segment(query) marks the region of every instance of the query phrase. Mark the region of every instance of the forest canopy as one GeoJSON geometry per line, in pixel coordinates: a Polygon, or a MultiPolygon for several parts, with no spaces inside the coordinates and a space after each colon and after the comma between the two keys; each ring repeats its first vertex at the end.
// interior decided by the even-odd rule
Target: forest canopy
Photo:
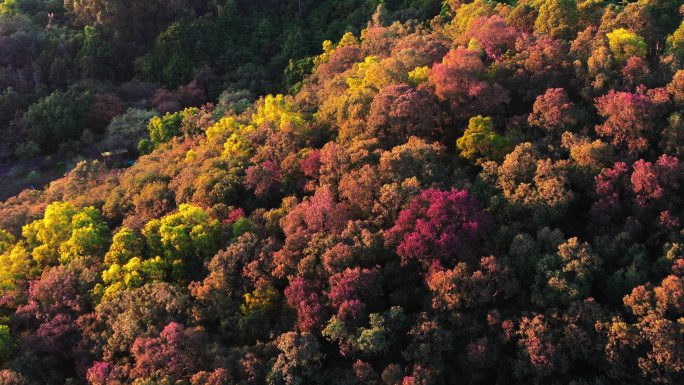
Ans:
{"type": "Polygon", "coordinates": [[[684,7],[681,1],[522,0],[514,2],[475,1],[240,1],[5,0],[0,3],[0,117],[5,162],[57,164],[70,152],[82,157],[48,183],[27,188],[0,203],[0,385],[291,385],[680,384],[684,383],[684,7]],[[117,148],[125,149],[123,161],[87,155],[117,148]]]}

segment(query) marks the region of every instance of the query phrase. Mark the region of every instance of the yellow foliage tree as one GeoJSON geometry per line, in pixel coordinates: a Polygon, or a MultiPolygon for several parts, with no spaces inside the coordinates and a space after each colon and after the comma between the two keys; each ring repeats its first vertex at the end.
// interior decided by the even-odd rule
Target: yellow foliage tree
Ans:
{"type": "Polygon", "coordinates": [[[237,122],[234,117],[230,116],[221,119],[206,130],[206,136],[209,142],[214,143],[223,143],[229,137],[233,134],[239,132],[244,129],[244,125],[237,122]]]}
{"type": "Polygon", "coordinates": [[[413,70],[408,73],[408,78],[411,85],[416,86],[427,83],[430,70],[429,66],[420,66],[422,67],[417,67],[413,70]]]}
{"type": "Polygon", "coordinates": [[[302,114],[296,111],[294,103],[282,94],[273,95],[269,94],[263,99],[263,103],[259,105],[255,114],[252,115],[252,124],[257,127],[270,122],[276,129],[282,129],[289,125],[296,127],[303,127],[305,124],[305,120],[302,114]]]}
{"type": "Polygon", "coordinates": [[[623,28],[620,28],[606,34],[611,52],[612,52],[616,60],[620,62],[624,62],[632,56],[645,57],[647,52],[647,45],[643,38],[635,33],[623,28]]]}
{"type": "Polygon", "coordinates": [[[0,256],[0,293],[3,294],[17,289],[19,284],[29,279],[36,278],[39,273],[34,268],[34,264],[29,253],[24,244],[21,242],[6,250],[0,256]]]}
{"type": "Polygon", "coordinates": [[[88,207],[78,211],[70,203],[54,202],[46,208],[44,218],[35,221],[23,227],[22,231],[33,258],[41,267],[52,266],[58,263],[66,264],[75,257],[96,255],[106,250],[108,240],[107,235],[108,229],[102,219],[98,210],[92,207],[88,207]]]}

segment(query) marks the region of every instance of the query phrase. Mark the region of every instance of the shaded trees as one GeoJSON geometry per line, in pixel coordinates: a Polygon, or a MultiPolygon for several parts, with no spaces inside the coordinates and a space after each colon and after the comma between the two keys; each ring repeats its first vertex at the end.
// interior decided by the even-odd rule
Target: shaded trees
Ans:
{"type": "Polygon", "coordinates": [[[56,91],[30,107],[26,114],[26,118],[31,130],[31,136],[41,147],[45,152],[52,152],[56,150],[58,144],[67,140],[78,139],[83,131],[88,127],[88,108],[93,96],[89,91],[81,92],[71,88],[66,92],[56,91]]]}
{"type": "Polygon", "coordinates": [[[439,138],[438,117],[439,112],[432,96],[426,91],[421,89],[417,90],[405,85],[391,85],[382,89],[374,98],[371,107],[368,120],[369,129],[368,136],[378,138],[382,143],[386,143],[388,147],[404,143],[409,137],[414,136],[425,138],[439,138]]]}

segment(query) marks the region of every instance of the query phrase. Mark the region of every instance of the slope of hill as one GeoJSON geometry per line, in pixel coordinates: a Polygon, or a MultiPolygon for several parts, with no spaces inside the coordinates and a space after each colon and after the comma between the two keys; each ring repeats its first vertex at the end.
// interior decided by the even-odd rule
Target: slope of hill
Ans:
{"type": "Polygon", "coordinates": [[[519,1],[513,5],[477,0],[469,3],[448,2],[440,15],[428,21],[410,20],[388,23],[380,11],[360,34],[346,33],[338,42],[324,41],[322,53],[311,58],[312,71],[291,95],[266,95],[251,103],[239,93],[226,93],[215,103],[159,115],[119,121],[117,133],[147,127],[135,165],[119,169],[86,160],[43,190],[27,190],[0,205],[0,355],[2,384],[270,384],[650,384],[681,384],[684,379],[684,293],[683,196],[684,26],[677,1],[641,0],[624,5],[574,0],[519,1]]]}
{"type": "Polygon", "coordinates": [[[29,186],[39,187],[70,170],[79,160],[93,159],[101,152],[127,147],[130,154],[137,154],[136,145],[141,132],[135,122],[151,113],[175,112],[182,108],[217,100],[219,96],[244,98],[250,101],[266,93],[295,92],[304,76],[312,70],[312,55],[317,54],[324,39],[339,39],[347,30],[358,34],[379,4],[384,4],[384,20],[429,19],[439,12],[440,0],[355,0],[339,1],[205,0],[143,1],[111,0],[2,0],[0,4],[0,169],[9,169],[0,175],[0,181],[5,187],[0,193],[3,200],[29,186]],[[58,167],[38,166],[53,163],[47,157],[60,159],[58,167]],[[121,120],[131,124],[123,136],[121,120]]]}

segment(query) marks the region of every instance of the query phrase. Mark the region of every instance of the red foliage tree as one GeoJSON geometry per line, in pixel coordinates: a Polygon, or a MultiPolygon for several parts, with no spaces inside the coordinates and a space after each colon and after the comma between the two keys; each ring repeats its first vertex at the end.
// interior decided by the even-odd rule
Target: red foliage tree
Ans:
{"type": "Polygon", "coordinates": [[[270,160],[267,160],[258,165],[254,165],[247,168],[245,176],[244,183],[248,188],[252,189],[257,197],[264,197],[278,189],[280,181],[280,168],[278,164],[270,160]]]}
{"type": "Polygon", "coordinates": [[[566,87],[567,79],[571,77],[572,62],[568,57],[567,48],[564,42],[542,34],[523,34],[516,39],[514,54],[511,58],[505,57],[499,62],[505,67],[514,72],[515,76],[504,77],[500,78],[500,83],[506,87],[512,94],[512,99],[521,98],[526,101],[532,101],[539,95],[549,88],[566,87]]]}
{"type": "Polygon", "coordinates": [[[482,211],[479,202],[466,191],[454,189],[447,191],[428,189],[421,192],[419,196],[412,201],[408,208],[402,211],[394,226],[385,233],[386,244],[396,246],[396,252],[402,257],[402,263],[406,263],[411,260],[417,260],[429,265],[434,261],[438,261],[451,265],[456,260],[471,260],[476,257],[482,245],[485,235],[492,224],[492,220],[490,216],[482,211]]]}
{"type": "Polygon", "coordinates": [[[97,361],[91,365],[86,374],[86,377],[90,385],[103,385],[123,383],[124,371],[116,367],[112,363],[97,361]]]}
{"type": "Polygon", "coordinates": [[[305,176],[316,179],[319,175],[319,171],[321,166],[321,154],[320,150],[314,150],[302,161],[300,167],[305,176]]]}
{"type": "MultiPolygon", "coordinates": [[[[681,332],[680,320],[684,312],[684,279],[677,274],[678,269],[674,268],[675,273],[664,278],[659,286],[654,287],[651,283],[635,287],[630,294],[625,296],[623,300],[624,304],[636,319],[635,323],[629,323],[618,317],[613,318],[612,323],[603,324],[601,329],[605,331],[608,338],[605,348],[610,363],[616,365],[629,364],[630,369],[640,369],[641,375],[660,383],[679,383],[682,378],[682,367],[684,367],[684,339],[681,332]]],[[[675,265],[682,265],[682,258],[675,265]]]]}
{"type": "Polygon", "coordinates": [[[285,295],[288,305],[297,311],[297,328],[301,331],[312,332],[320,328],[326,320],[326,310],[324,306],[325,299],[318,291],[312,282],[302,277],[296,277],[285,290],[285,295]]]}
{"type": "Polygon", "coordinates": [[[210,357],[207,337],[202,328],[185,328],[180,324],[173,322],[167,325],[161,332],[158,337],[138,338],[133,344],[131,351],[135,364],[131,371],[131,377],[149,377],[161,371],[164,377],[170,379],[172,383],[181,379],[186,379],[207,365],[210,357]]]}
{"type": "Polygon", "coordinates": [[[612,143],[617,146],[625,146],[630,153],[636,153],[646,150],[649,145],[649,139],[653,134],[658,115],[658,106],[649,96],[637,93],[619,92],[612,90],[609,93],[596,99],[596,107],[600,115],[605,118],[604,123],[596,126],[596,130],[599,135],[612,138],[612,143]]]}
{"type": "Polygon", "coordinates": [[[23,319],[33,319],[39,321],[44,321],[61,313],[75,315],[86,309],[86,298],[80,293],[79,282],[79,277],[72,271],[60,266],[44,271],[40,279],[30,282],[29,287],[27,304],[17,309],[17,316],[23,319]]]}
{"type": "Polygon", "coordinates": [[[367,165],[343,175],[339,184],[339,195],[348,202],[354,213],[362,213],[366,214],[370,212],[373,207],[375,198],[380,190],[381,185],[378,176],[378,172],[377,168],[367,165]]]}
{"type": "Polygon", "coordinates": [[[663,199],[668,191],[674,191],[678,188],[682,173],[678,159],[667,155],[662,155],[655,164],[639,159],[633,166],[633,172],[631,176],[631,187],[634,192],[636,203],[640,206],[646,206],[657,202],[663,199]]]}
{"type": "Polygon", "coordinates": [[[480,270],[470,272],[466,263],[459,263],[452,269],[445,269],[438,266],[433,267],[425,279],[427,284],[433,294],[432,307],[437,310],[454,311],[477,307],[495,301],[510,298],[517,288],[517,283],[511,273],[510,269],[492,256],[480,259],[480,270]]]}
{"type": "MultiPolygon", "coordinates": [[[[312,239],[316,238],[316,234],[323,236],[333,236],[339,234],[345,227],[349,218],[349,208],[347,204],[337,202],[331,190],[327,185],[318,189],[314,195],[306,199],[294,207],[280,222],[286,238],[284,247],[273,255],[275,266],[274,275],[281,277],[292,275],[296,272],[302,273],[300,263],[304,257],[309,256],[307,246],[312,239]]],[[[311,263],[311,258],[307,259],[311,263]]]]}
{"type": "Polygon", "coordinates": [[[574,104],[569,99],[566,91],[561,88],[553,88],[547,89],[544,94],[539,96],[535,101],[533,107],[533,111],[528,118],[528,122],[533,126],[538,127],[547,132],[560,134],[577,123],[577,112],[574,104]]]}
{"type": "Polygon", "coordinates": [[[531,317],[523,317],[520,322],[518,333],[519,337],[518,344],[520,351],[518,364],[522,370],[529,371],[534,375],[541,376],[548,374],[554,369],[559,359],[559,347],[554,344],[551,327],[549,325],[544,315],[538,314],[531,317]]]}
{"type": "Polygon", "coordinates": [[[647,61],[643,58],[639,56],[630,56],[627,60],[624,66],[621,71],[622,74],[625,79],[626,84],[633,87],[641,85],[647,82],[650,74],[650,70],[647,61]]]}
{"type": "Polygon", "coordinates": [[[228,371],[222,368],[218,368],[213,371],[209,372],[205,371],[199,372],[192,376],[190,383],[192,385],[229,385],[234,383],[228,371]]]}
{"type": "Polygon", "coordinates": [[[349,268],[342,272],[335,274],[330,277],[330,291],[328,295],[332,305],[337,311],[337,315],[341,320],[350,321],[358,321],[365,313],[369,305],[374,305],[380,295],[379,276],[377,270],[357,267],[355,268],[349,268]]]}
{"type": "Polygon", "coordinates": [[[399,40],[392,52],[392,56],[401,58],[405,60],[410,58],[410,62],[416,67],[423,66],[430,66],[436,62],[440,61],[448,51],[450,43],[442,34],[436,33],[413,34],[399,40]]]}
{"type": "Polygon", "coordinates": [[[335,49],[329,56],[328,61],[320,64],[317,68],[315,74],[319,77],[323,79],[331,78],[338,74],[342,73],[346,70],[352,67],[354,63],[364,60],[360,48],[356,45],[346,45],[335,49]]]}
{"type": "Polygon", "coordinates": [[[390,85],[380,90],[373,100],[368,120],[369,135],[378,139],[389,148],[405,143],[410,136],[416,136],[424,138],[436,138],[438,133],[436,125],[439,114],[439,110],[428,91],[421,89],[417,90],[407,85],[390,85]]]}
{"type": "Polygon", "coordinates": [[[605,169],[595,178],[597,199],[592,205],[590,211],[590,226],[592,230],[609,234],[624,230],[633,237],[641,238],[648,244],[654,246],[674,241],[673,232],[677,232],[682,222],[676,213],[681,204],[681,182],[684,174],[678,158],[662,154],[654,163],[639,158],[630,168],[625,162],[616,162],[612,168],[605,169]]]}
{"type": "Polygon", "coordinates": [[[333,193],[329,188],[324,187],[316,191],[313,196],[303,201],[288,214],[284,219],[282,223],[283,230],[287,236],[294,235],[300,231],[304,231],[309,233],[322,232],[339,233],[346,224],[348,209],[346,205],[335,201],[333,193]]]}
{"type": "Polygon", "coordinates": [[[80,277],[72,271],[60,266],[44,271],[44,273],[40,279],[30,282],[27,303],[17,309],[16,314],[17,319],[26,328],[34,330],[33,334],[28,334],[23,338],[22,345],[55,355],[73,354],[75,352],[70,348],[77,342],[79,334],[74,321],[78,316],[88,308],[87,299],[80,291],[80,277]]]}
{"type": "Polygon", "coordinates": [[[491,115],[499,111],[500,107],[509,101],[508,93],[505,89],[496,83],[492,84],[487,80],[486,69],[478,52],[461,47],[448,51],[441,63],[434,64],[429,75],[429,82],[434,88],[436,96],[442,101],[449,105],[453,114],[460,119],[466,119],[476,114],[491,115]]]}
{"type": "Polygon", "coordinates": [[[500,59],[503,54],[514,48],[517,35],[517,31],[512,27],[508,26],[504,18],[498,15],[488,17],[481,17],[474,20],[471,25],[467,36],[476,40],[478,45],[483,49],[488,58],[494,61],[500,59]]]}

